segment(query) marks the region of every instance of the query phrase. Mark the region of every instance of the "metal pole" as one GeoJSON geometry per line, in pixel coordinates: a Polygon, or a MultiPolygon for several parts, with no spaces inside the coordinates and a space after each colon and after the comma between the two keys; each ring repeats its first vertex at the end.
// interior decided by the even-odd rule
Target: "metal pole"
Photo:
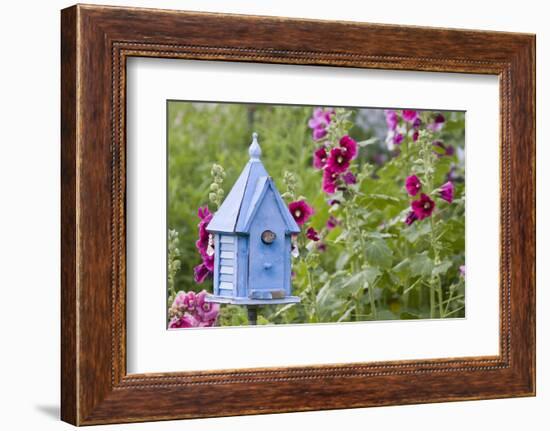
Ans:
{"type": "Polygon", "coordinates": [[[257,325],[257,315],[258,307],[255,305],[249,305],[248,307],[247,305],[248,319],[249,325],[257,325]]]}

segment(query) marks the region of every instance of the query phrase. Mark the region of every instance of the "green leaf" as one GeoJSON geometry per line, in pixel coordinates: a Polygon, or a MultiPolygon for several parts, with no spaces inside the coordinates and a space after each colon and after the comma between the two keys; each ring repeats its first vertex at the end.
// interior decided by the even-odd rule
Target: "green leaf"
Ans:
{"type": "Polygon", "coordinates": [[[373,137],[366,140],[357,142],[357,146],[358,145],[361,147],[365,147],[369,145],[375,144],[379,142],[379,140],[377,137],[373,137]]]}
{"type": "Polygon", "coordinates": [[[375,238],[373,239],[369,239],[366,246],[367,261],[372,265],[379,266],[385,268],[389,268],[392,263],[393,252],[387,244],[384,239],[375,238]]]}
{"type": "Polygon", "coordinates": [[[438,265],[433,268],[432,273],[433,276],[441,275],[446,273],[452,265],[452,262],[448,260],[445,260],[438,265]]]}
{"type": "Polygon", "coordinates": [[[412,276],[427,276],[431,275],[433,267],[433,263],[431,259],[427,256],[428,255],[424,253],[415,256],[410,259],[410,268],[412,276]]]}

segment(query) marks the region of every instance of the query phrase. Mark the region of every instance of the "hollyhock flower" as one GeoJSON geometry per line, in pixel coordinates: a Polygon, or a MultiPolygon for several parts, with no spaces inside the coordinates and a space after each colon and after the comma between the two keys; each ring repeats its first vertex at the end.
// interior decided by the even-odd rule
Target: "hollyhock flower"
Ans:
{"type": "Polygon", "coordinates": [[[327,160],[328,156],[327,151],[325,146],[322,146],[315,150],[313,156],[313,166],[318,169],[321,169],[325,167],[327,160]]]}
{"type": "Polygon", "coordinates": [[[220,308],[219,304],[212,303],[206,301],[207,293],[204,289],[196,295],[196,315],[202,323],[210,323],[207,325],[200,325],[203,326],[212,326],[216,320],[218,316],[220,308]]]}
{"type": "Polygon", "coordinates": [[[388,129],[392,131],[396,129],[399,119],[399,118],[395,110],[385,109],[387,110],[384,110],[386,122],[388,129]]]}
{"type": "Polygon", "coordinates": [[[204,262],[194,267],[194,279],[196,283],[203,283],[205,280],[212,272],[206,265],[204,262]]]}
{"type": "Polygon", "coordinates": [[[341,173],[346,172],[349,167],[351,158],[348,153],[348,152],[341,148],[336,147],[331,150],[327,162],[327,169],[330,168],[333,172],[337,173],[341,173]]]}
{"type": "Polygon", "coordinates": [[[185,296],[183,299],[183,303],[185,308],[189,311],[194,311],[196,306],[197,298],[195,292],[191,291],[189,291],[185,296]]]}
{"type": "Polygon", "coordinates": [[[349,170],[348,172],[344,174],[342,178],[343,178],[344,182],[349,185],[352,184],[356,184],[357,182],[356,176],[351,172],[349,170]]]}
{"type": "Polygon", "coordinates": [[[198,226],[198,231],[199,237],[195,244],[202,257],[207,256],[206,251],[208,247],[209,238],[209,234],[206,229],[212,218],[213,214],[209,212],[208,205],[204,207],[199,207],[198,212],[198,216],[200,219],[198,226]]]}
{"type": "Polygon", "coordinates": [[[327,221],[326,223],[326,227],[328,230],[332,230],[333,229],[338,225],[340,224],[340,221],[333,216],[331,215],[327,221]]]}
{"type": "Polygon", "coordinates": [[[416,142],[418,140],[419,136],[419,133],[416,129],[412,134],[412,138],[413,142],[416,142]]]}
{"type": "Polygon", "coordinates": [[[411,203],[412,209],[418,220],[422,220],[428,217],[432,214],[435,207],[435,202],[426,194],[422,193],[419,200],[416,200],[411,203]]]}
{"type": "Polygon", "coordinates": [[[355,158],[358,150],[356,141],[349,136],[345,135],[340,139],[339,143],[340,147],[342,147],[349,160],[351,160],[355,158]]]}
{"type": "Polygon", "coordinates": [[[337,181],[339,177],[338,173],[328,166],[324,169],[323,174],[322,187],[324,192],[331,194],[336,191],[337,181]]]}
{"type": "Polygon", "coordinates": [[[328,132],[328,127],[331,121],[331,117],[334,113],[334,109],[330,109],[314,108],[313,115],[308,122],[308,126],[312,129],[312,135],[314,140],[319,140],[325,137],[328,132]]]}
{"type": "Polygon", "coordinates": [[[309,227],[306,232],[306,237],[309,239],[313,241],[319,241],[320,237],[319,239],[318,233],[313,227],[309,227]]]}
{"type": "Polygon", "coordinates": [[[454,186],[452,182],[448,181],[439,188],[440,197],[449,203],[452,203],[454,196],[454,186]]]}
{"type": "Polygon", "coordinates": [[[418,112],[415,110],[403,110],[402,113],[403,119],[406,121],[413,124],[418,117],[418,112]]]}
{"type": "Polygon", "coordinates": [[[434,149],[433,153],[439,158],[440,158],[444,156],[450,156],[454,155],[455,150],[454,149],[451,145],[447,146],[442,143],[444,142],[438,141],[431,142],[434,149]]]}
{"type": "Polygon", "coordinates": [[[189,328],[198,326],[199,322],[189,313],[186,313],[181,316],[176,316],[171,319],[168,325],[169,329],[189,328]]]}
{"type": "Polygon", "coordinates": [[[418,129],[421,126],[422,122],[420,118],[421,117],[417,117],[412,124],[412,126],[414,129],[418,129]]]}
{"type": "Polygon", "coordinates": [[[463,278],[465,278],[466,273],[466,269],[465,265],[461,265],[459,268],[459,275],[463,278]]]}
{"type": "Polygon", "coordinates": [[[186,302],[186,298],[187,294],[183,291],[179,291],[176,295],[175,297],[172,305],[173,307],[183,311],[187,308],[186,302]]]}
{"type": "Polygon", "coordinates": [[[395,133],[392,138],[393,144],[398,145],[400,145],[402,142],[404,138],[404,135],[401,133],[395,133]]]}
{"type": "Polygon", "coordinates": [[[312,136],[315,141],[318,141],[322,139],[327,135],[328,131],[324,128],[315,128],[314,130],[313,128],[312,136]]]}
{"type": "Polygon", "coordinates": [[[415,222],[418,218],[415,213],[414,211],[410,211],[407,216],[404,222],[405,222],[406,225],[409,226],[415,222]]]}
{"type": "Polygon", "coordinates": [[[307,204],[306,200],[300,200],[298,201],[291,202],[288,206],[290,212],[298,225],[302,225],[307,222],[314,212],[313,208],[307,204]]]}
{"type": "Polygon", "coordinates": [[[405,182],[405,186],[407,191],[410,196],[416,196],[422,187],[422,185],[420,180],[416,175],[412,175],[408,177],[407,177],[405,182]]]}
{"type": "Polygon", "coordinates": [[[432,122],[427,125],[427,128],[432,131],[436,132],[441,130],[443,126],[445,121],[445,117],[440,113],[438,113],[435,117],[432,122]]]}

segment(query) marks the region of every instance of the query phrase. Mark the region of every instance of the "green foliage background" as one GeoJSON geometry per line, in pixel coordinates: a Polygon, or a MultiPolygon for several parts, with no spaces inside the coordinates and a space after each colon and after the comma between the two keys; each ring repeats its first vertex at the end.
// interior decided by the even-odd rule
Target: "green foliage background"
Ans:
{"type": "MultiPolygon", "coordinates": [[[[213,291],[211,278],[199,285],[193,281],[193,267],[202,261],[194,245],[197,238],[197,207],[207,205],[213,163],[225,168],[226,175],[223,187],[227,194],[248,160],[248,149],[253,131],[257,132],[262,150],[262,161],[281,192],[287,190],[283,180],[286,171],[295,173],[297,180],[296,192],[316,209],[310,225],[319,231],[323,229],[330,214],[348,222],[325,234],[326,252],[320,253],[301,235],[302,256],[293,262],[293,292],[303,298],[298,305],[262,307],[258,323],[298,323],[464,316],[464,280],[459,276],[458,267],[464,264],[464,163],[457,155],[464,147],[464,113],[447,111],[445,127],[436,137],[455,148],[455,155],[434,159],[434,187],[444,183],[452,165],[458,180],[454,182],[456,200],[449,205],[437,203],[442,209],[432,225],[427,219],[408,227],[402,222],[411,204],[403,183],[412,170],[420,175],[424,167],[419,162],[421,145],[408,144],[409,152],[396,158],[389,152],[384,141],[387,130],[382,109],[346,109],[348,132],[355,140],[363,142],[358,158],[354,160],[353,171],[359,174],[359,182],[350,196],[340,197],[347,203],[332,209],[327,203],[328,196],[321,190],[321,172],[312,168],[312,153],[319,144],[313,141],[307,123],[312,114],[313,107],[183,102],[171,101],[168,105],[168,226],[177,232],[179,239],[171,235],[170,261],[179,260],[168,288],[168,307],[177,291],[213,291]],[[358,227],[359,236],[350,226],[358,227]]],[[[236,306],[222,306],[219,325],[247,324],[246,310],[236,306]]]]}

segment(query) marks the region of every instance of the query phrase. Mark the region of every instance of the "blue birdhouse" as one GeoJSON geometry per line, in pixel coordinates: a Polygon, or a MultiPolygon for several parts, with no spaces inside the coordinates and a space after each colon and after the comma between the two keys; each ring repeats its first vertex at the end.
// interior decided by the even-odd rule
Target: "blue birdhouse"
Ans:
{"type": "Polygon", "coordinates": [[[291,252],[293,245],[292,235],[298,234],[300,230],[261,161],[261,150],[257,140],[256,132],[249,148],[250,159],[231,190],[208,225],[207,230],[212,236],[214,248],[214,277],[213,294],[206,299],[210,302],[245,305],[251,308],[258,305],[294,303],[299,302],[301,298],[291,295],[291,252]]]}

